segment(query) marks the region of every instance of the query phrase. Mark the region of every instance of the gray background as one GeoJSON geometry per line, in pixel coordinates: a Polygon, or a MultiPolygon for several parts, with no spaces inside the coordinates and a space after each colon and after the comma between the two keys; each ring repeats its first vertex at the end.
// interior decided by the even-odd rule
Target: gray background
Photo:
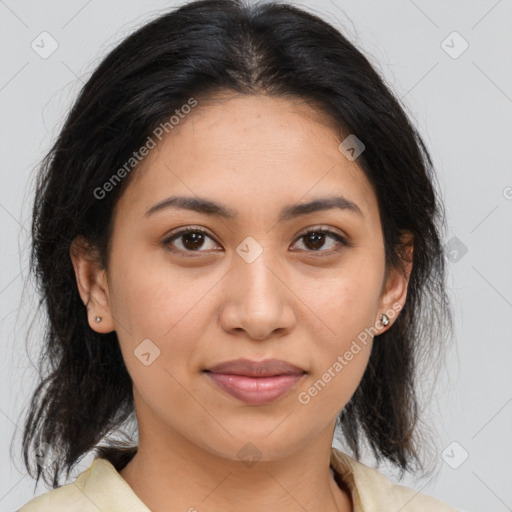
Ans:
{"type": "MultiPolygon", "coordinates": [[[[337,24],[369,57],[407,108],[432,153],[447,210],[449,229],[446,243],[450,244],[449,291],[455,310],[455,330],[444,373],[436,381],[435,396],[424,413],[438,428],[439,470],[431,480],[408,477],[401,483],[433,495],[465,511],[512,511],[512,374],[510,367],[512,352],[512,159],[510,148],[512,134],[511,1],[428,1],[336,0],[296,2],[337,24]]],[[[34,169],[55,138],[74,97],[103,55],[135,28],[176,4],[171,1],[28,1],[0,0],[1,68],[0,72],[1,144],[0,229],[0,334],[5,357],[0,360],[0,427],[2,434],[0,445],[0,511],[16,510],[34,495],[33,481],[24,474],[20,459],[21,417],[37,378],[31,362],[38,360],[38,325],[26,351],[26,330],[37,302],[30,284],[21,295],[27,278],[28,238],[34,169]],[[59,47],[45,59],[30,46],[39,44],[39,52],[51,50],[51,40],[40,33],[47,31],[59,47]],[[11,454],[11,437],[16,434],[11,454]]],[[[91,459],[86,457],[73,475],[87,467],[91,459]]],[[[35,494],[47,491],[40,483],[35,494]]]]}

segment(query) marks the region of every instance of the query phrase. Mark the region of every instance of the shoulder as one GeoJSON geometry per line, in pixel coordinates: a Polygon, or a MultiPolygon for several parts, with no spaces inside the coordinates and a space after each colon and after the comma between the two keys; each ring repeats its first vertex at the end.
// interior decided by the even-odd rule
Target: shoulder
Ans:
{"type": "Polygon", "coordinates": [[[34,498],[21,507],[17,512],[68,512],[72,510],[76,512],[118,512],[129,510],[133,512],[149,512],[147,508],[137,497],[127,483],[119,474],[110,462],[102,458],[96,458],[88,469],[79,474],[73,482],[51,490],[34,498]]]}
{"type": "Polygon", "coordinates": [[[51,490],[34,498],[24,505],[18,512],[40,512],[53,511],[58,512],[72,508],[82,511],[94,510],[91,507],[87,508],[87,504],[84,499],[85,497],[81,490],[87,487],[92,471],[92,467],[81,473],[74,482],[62,486],[51,490]]]}
{"type": "Polygon", "coordinates": [[[359,462],[333,447],[331,451],[331,465],[343,481],[348,485],[354,502],[355,512],[379,512],[383,510],[399,510],[403,512],[430,512],[434,510],[438,512],[458,512],[456,509],[434,498],[393,482],[376,469],[359,462]]]}

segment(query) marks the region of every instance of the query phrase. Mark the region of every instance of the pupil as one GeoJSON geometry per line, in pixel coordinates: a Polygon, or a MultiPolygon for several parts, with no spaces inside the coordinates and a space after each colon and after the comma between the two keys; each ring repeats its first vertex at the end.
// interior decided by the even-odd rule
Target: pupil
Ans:
{"type": "Polygon", "coordinates": [[[306,236],[307,240],[312,242],[313,248],[318,249],[322,247],[324,242],[324,238],[325,234],[323,233],[318,233],[314,232],[306,236]]]}
{"type": "Polygon", "coordinates": [[[189,233],[185,235],[184,236],[184,246],[190,249],[197,249],[201,247],[203,243],[204,239],[203,241],[204,236],[202,233],[194,232],[193,233],[189,233]],[[192,243],[191,244],[187,243],[187,240],[189,240],[192,239],[192,243]]]}

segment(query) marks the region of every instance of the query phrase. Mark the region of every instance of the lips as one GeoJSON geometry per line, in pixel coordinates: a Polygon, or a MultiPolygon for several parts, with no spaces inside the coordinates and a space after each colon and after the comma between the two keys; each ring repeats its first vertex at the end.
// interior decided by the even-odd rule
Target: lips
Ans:
{"type": "Polygon", "coordinates": [[[271,403],[289,393],[306,374],[305,370],[295,365],[279,359],[270,359],[259,362],[243,359],[239,359],[218,364],[205,371],[207,377],[218,387],[231,396],[250,405],[261,405],[271,403]]]}
{"type": "Polygon", "coordinates": [[[231,374],[234,375],[243,375],[253,377],[262,377],[282,375],[300,375],[306,372],[299,367],[280,359],[269,359],[259,362],[253,361],[246,359],[238,359],[218,364],[206,370],[213,373],[231,374]]]}

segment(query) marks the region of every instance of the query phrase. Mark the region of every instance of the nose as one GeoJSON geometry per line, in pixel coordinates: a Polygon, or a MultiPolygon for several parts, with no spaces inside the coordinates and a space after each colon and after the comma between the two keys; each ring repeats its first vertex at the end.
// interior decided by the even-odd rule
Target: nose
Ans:
{"type": "Polygon", "coordinates": [[[289,284],[290,277],[271,254],[271,249],[265,249],[252,263],[237,255],[234,258],[233,267],[224,281],[224,300],[220,313],[220,324],[226,332],[243,331],[247,337],[256,340],[263,340],[275,335],[282,336],[292,329],[296,321],[296,313],[293,306],[298,301],[289,284]]]}

